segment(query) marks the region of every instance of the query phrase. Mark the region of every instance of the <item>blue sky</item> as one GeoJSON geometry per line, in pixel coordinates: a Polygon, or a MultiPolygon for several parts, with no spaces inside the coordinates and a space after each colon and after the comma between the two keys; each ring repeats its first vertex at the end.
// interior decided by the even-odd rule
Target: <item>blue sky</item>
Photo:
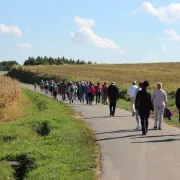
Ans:
{"type": "Polygon", "coordinates": [[[64,1],[60,0],[12,0],[0,0],[0,60],[16,60],[21,63],[30,56],[38,56],[65,57],[101,63],[127,63],[150,62],[162,62],[179,61],[180,55],[180,3],[176,0],[171,1],[167,0],[155,0],[151,1],[133,0],[68,0],[64,1]]]}

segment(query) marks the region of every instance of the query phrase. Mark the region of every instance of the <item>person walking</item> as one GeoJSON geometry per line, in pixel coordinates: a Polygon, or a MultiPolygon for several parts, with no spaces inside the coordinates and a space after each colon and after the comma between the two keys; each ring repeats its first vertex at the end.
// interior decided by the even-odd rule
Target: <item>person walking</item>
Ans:
{"type": "Polygon", "coordinates": [[[75,91],[74,96],[74,100],[76,100],[77,96],[77,94],[78,88],[76,83],[74,83],[75,91]]]}
{"type": "Polygon", "coordinates": [[[136,84],[136,81],[133,81],[131,88],[130,86],[127,92],[127,94],[128,94],[130,98],[131,106],[132,116],[135,116],[135,93],[138,87],[136,84]]]}
{"type": "Polygon", "coordinates": [[[40,88],[41,92],[44,90],[44,86],[45,84],[43,80],[41,80],[40,84],[40,88]]]}
{"type": "Polygon", "coordinates": [[[85,85],[83,81],[82,80],[79,87],[79,91],[80,101],[82,103],[84,103],[85,95],[85,85]]]}
{"type": "Polygon", "coordinates": [[[85,96],[86,102],[88,105],[88,93],[89,81],[87,81],[85,85],[85,96]]]}
{"type": "Polygon", "coordinates": [[[158,82],[160,83],[157,83],[157,88],[154,92],[152,97],[154,106],[155,121],[154,122],[154,129],[162,130],[160,129],[162,129],[163,121],[164,112],[164,108],[167,107],[167,96],[166,92],[162,89],[162,83],[158,82]]]}
{"type": "Polygon", "coordinates": [[[45,83],[45,93],[48,94],[49,86],[49,82],[47,80],[45,83]]]}
{"type": "Polygon", "coordinates": [[[107,102],[107,91],[108,85],[107,87],[106,81],[103,86],[102,93],[103,91],[102,100],[103,100],[103,104],[105,105],[109,104],[107,102]]]}
{"type": "Polygon", "coordinates": [[[140,116],[141,121],[142,135],[146,135],[148,131],[149,118],[150,116],[150,111],[153,110],[153,107],[151,95],[147,90],[149,85],[149,82],[148,81],[144,81],[142,85],[142,90],[140,90],[137,94],[135,101],[135,107],[138,111],[140,116]]]}
{"type": "Polygon", "coordinates": [[[180,88],[178,88],[176,92],[175,100],[176,106],[178,110],[179,116],[179,124],[180,122],[180,88]]]}
{"type": "MultiPolygon", "coordinates": [[[[137,130],[140,129],[140,118],[139,114],[138,109],[135,108],[136,120],[137,125],[136,128],[137,130]]],[[[139,85],[139,87],[137,88],[134,96],[136,100],[137,93],[141,90],[142,90],[142,82],[140,82],[139,85]]]]}
{"type": "Polygon", "coordinates": [[[119,92],[118,88],[115,84],[115,82],[112,82],[110,86],[109,85],[107,89],[107,93],[109,100],[109,106],[110,112],[110,116],[114,116],[115,115],[116,105],[119,98],[119,92]]]}
{"type": "Polygon", "coordinates": [[[56,82],[55,84],[54,82],[53,91],[53,98],[57,100],[57,95],[59,91],[59,89],[56,82]]]}
{"type": "Polygon", "coordinates": [[[69,96],[70,103],[73,103],[74,96],[75,90],[74,84],[71,82],[69,82],[68,92],[69,96]]]}
{"type": "Polygon", "coordinates": [[[34,84],[34,91],[36,91],[37,85],[36,81],[34,84]]]}
{"type": "Polygon", "coordinates": [[[89,105],[92,105],[93,101],[94,93],[95,93],[95,89],[92,83],[90,82],[89,86],[88,87],[88,101],[89,105]]]}
{"type": "Polygon", "coordinates": [[[98,81],[96,88],[95,87],[96,93],[96,104],[99,104],[100,102],[102,89],[99,82],[98,81]]]}
{"type": "Polygon", "coordinates": [[[66,97],[66,88],[67,86],[64,80],[61,85],[61,90],[62,96],[62,100],[65,101],[66,97]]]}

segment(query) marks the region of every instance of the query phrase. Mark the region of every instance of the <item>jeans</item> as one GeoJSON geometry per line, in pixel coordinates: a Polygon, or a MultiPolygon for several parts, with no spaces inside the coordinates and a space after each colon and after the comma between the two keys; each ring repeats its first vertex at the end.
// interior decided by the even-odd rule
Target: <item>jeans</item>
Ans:
{"type": "Polygon", "coordinates": [[[86,103],[88,104],[89,98],[88,97],[88,93],[85,94],[86,103]]]}
{"type": "Polygon", "coordinates": [[[130,99],[131,105],[131,109],[132,113],[135,113],[135,98],[131,97],[130,99]]]}
{"type": "Polygon", "coordinates": [[[138,110],[136,108],[136,120],[138,125],[140,125],[140,118],[138,110]]]}
{"type": "Polygon", "coordinates": [[[90,93],[88,93],[88,98],[89,104],[92,104],[93,100],[93,93],[88,92],[90,93]]]}
{"type": "Polygon", "coordinates": [[[98,103],[99,105],[100,101],[101,93],[100,92],[96,94],[96,105],[98,103]]]}
{"type": "Polygon", "coordinates": [[[85,94],[86,93],[80,93],[80,102],[83,102],[84,104],[85,94]]]}
{"type": "Polygon", "coordinates": [[[150,111],[145,109],[140,109],[142,110],[138,110],[140,116],[141,122],[142,133],[145,134],[147,134],[149,121],[150,111]]]}
{"type": "Polygon", "coordinates": [[[154,106],[154,112],[155,116],[154,127],[156,127],[161,128],[163,123],[164,108],[166,107],[162,106],[154,106]]]}

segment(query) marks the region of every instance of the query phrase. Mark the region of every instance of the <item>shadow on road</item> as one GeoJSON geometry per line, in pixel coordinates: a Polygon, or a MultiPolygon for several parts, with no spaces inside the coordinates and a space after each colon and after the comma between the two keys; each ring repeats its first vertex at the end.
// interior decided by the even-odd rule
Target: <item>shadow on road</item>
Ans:
{"type": "Polygon", "coordinates": [[[112,131],[106,132],[97,133],[94,135],[107,134],[120,133],[133,132],[138,132],[138,131],[134,129],[135,130],[129,129],[125,129],[123,130],[112,131]]]}
{"type": "Polygon", "coordinates": [[[101,141],[113,140],[118,139],[127,138],[136,136],[140,136],[140,134],[135,134],[131,135],[124,136],[116,137],[111,137],[99,139],[96,140],[96,142],[101,141]]]}
{"type": "MultiPolygon", "coordinates": [[[[180,136],[180,134],[173,134],[169,135],[159,135],[149,136],[145,136],[145,138],[152,138],[165,137],[169,137],[167,136],[171,137],[180,136]]],[[[132,137],[131,139],[144,138],[144,136],[139,136],[141,137],[132,137]]]]}
{"type": "Polygon", "coordinates": [[[171,139],[171,138],[167,139],[159,140],[154,140],[139,142],[130,142],[134,144],[147,143],[157,143],[170,142],[179,141],[180,139],[180,138],[176,139],[172,139],[174,138],[171,139]]]}
{"type": "MultiPolygon", "coordinates": [[[[111,131],[107,132],[95,133],[95,135],[106,134],[120,133],[124,133],[133,132],[138,132],[142,130],[130,129],[125,129],[123,130],[111,131]]],[[[147,131],[151,131],[155,129],[150,129],[147,131]]]]}
{"type": "Polygon", "coordinates": [[[107,118],[105,119],[110,118],[113,119],[111,118],[122,117],[131,117],[129,116],[113,116],[115,117],[109,116],[100,116],[98,117],[93,117],[83,118],[86,119],[98,119],[107,118]]]}

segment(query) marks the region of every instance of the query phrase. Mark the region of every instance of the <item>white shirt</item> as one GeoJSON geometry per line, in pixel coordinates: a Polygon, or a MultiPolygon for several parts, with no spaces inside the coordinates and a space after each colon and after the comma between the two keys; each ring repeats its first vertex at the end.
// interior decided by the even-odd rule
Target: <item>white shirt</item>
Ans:
{"type": "Polygon", "coordinates": [[[166,92],[162,89],[157,89],[156,91],[155,89],[153,96],[152,95],[154,106],[165,106],[165,104],[167,101],[167,96],[166,92]]]}
{"type": "Polygon", "coordinates": [[[132,85],[128,90],[127,94],[132,98],[135,97],[136,93],[136,91],[138,87],[137,85],[132,85]]]}

